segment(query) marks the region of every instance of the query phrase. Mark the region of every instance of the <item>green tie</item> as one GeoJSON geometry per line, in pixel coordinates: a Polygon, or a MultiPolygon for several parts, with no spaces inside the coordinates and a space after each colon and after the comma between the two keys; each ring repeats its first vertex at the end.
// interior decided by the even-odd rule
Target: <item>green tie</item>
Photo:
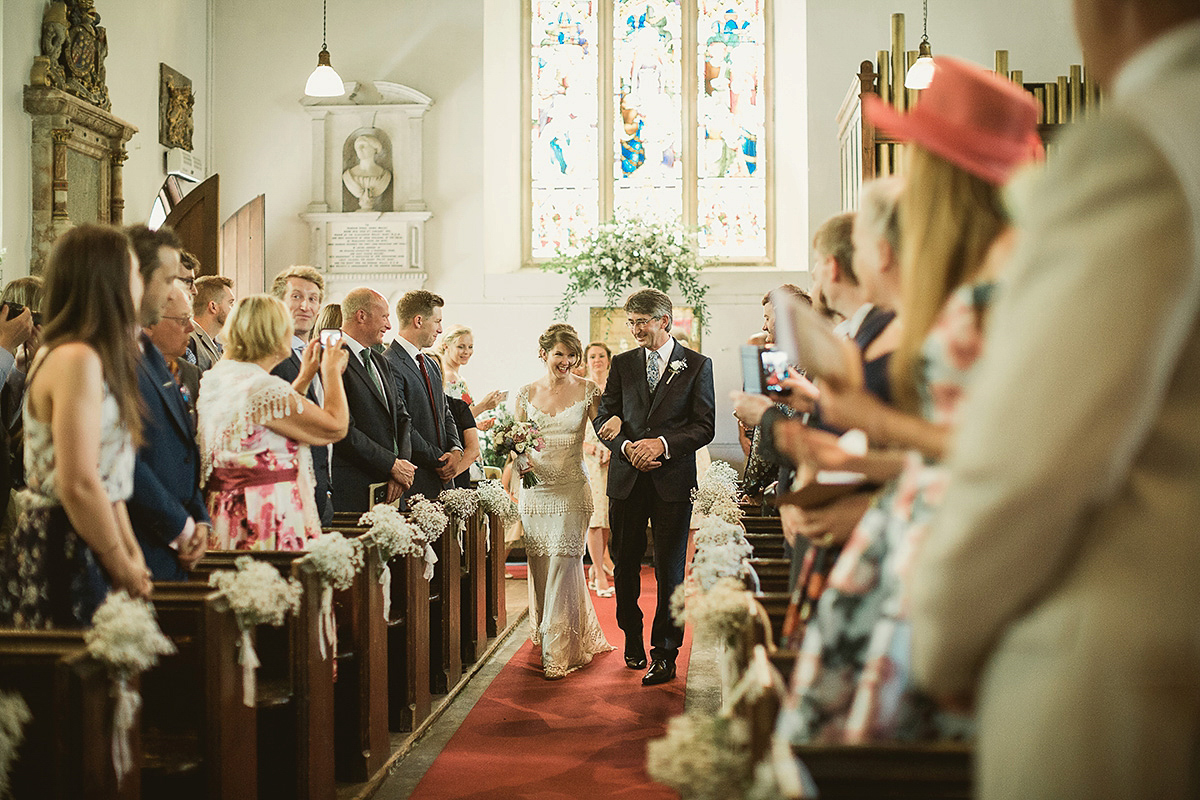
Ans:
{"type": "Polygon", "coordinates": [[[361,360],[368,375],[371,379],[380,397],[386,399],[381,382],[373,364],[371,356],[372,350],[368,347],[364,347],[360,353],[361,360]]]}

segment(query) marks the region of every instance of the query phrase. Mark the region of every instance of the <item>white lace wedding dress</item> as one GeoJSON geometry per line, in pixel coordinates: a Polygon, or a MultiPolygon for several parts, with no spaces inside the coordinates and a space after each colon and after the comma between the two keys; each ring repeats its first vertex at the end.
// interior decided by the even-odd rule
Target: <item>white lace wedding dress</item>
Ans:
{"type": "Polygon", "coordinates": [[[529,614],[533,644],[541,648],[545,677],[558,678],[591,662],[594,654],[612,650],[600,626],[586,586],[582,560],[585,547],[585,533],[593,507],[582,452],[585,428],[589,423],[587,412],[597,392],[588,391],[584,398],[554,415],[544,414],[529,402],[527,386],[518,392],[516,418],[533,420],[545,440],[543,449],[530,455],[537,486],[521,490],[519,508],[522,518],[528,562],[529,614]]]}

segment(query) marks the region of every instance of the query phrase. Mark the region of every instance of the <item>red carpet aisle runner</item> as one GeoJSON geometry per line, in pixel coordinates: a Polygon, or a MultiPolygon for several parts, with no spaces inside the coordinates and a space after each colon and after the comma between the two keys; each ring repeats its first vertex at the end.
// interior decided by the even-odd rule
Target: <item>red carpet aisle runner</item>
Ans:
{"type": "MultiPolygon", "coordinates": [[[[663,686],[643,687],[640,682],[645,670],[629,670],[623,662],[623,637],[615,622],[615,599],[598,598],[592,593],[592,599],[608,640],[618,649],[596,656],[590,665],[554,682],[543,679],[539,654],[528,640],[500,672],[422,779],[412,797],[427,800],[447,798],[678,798],[672,790],[650,781],[645,769],[646,743],[664,734],[667,720],[683,712],[685,682],[691,644],[690,628],[677,659],[677,677],[663,686]]],[[[655,599],[653,571],[643,567],[641,605],[648,637],[655,599]]]]}

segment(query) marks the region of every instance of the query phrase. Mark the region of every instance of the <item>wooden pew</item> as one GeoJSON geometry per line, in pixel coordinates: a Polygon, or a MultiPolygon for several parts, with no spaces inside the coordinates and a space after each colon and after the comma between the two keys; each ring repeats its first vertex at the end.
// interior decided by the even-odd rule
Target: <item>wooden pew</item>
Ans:
{"type": "Polygon", "coordinates": [[[487,534],[491,541],[490,549],[487,553],[487,568],[486,573],[487,593],[486,633],[488,637],[495,637],[507,627],[506,599],[504,526],[497,514],[488,515],[487,534]]]}
{"type": "Polygon", "coordinates": [[[809,770],[824,800],[968,800],[972,795],[972,762],[970,745],[959,743],[913,745],[892,744],[870,745],[805,745],[793,747],[793,751],[809,770]]]}
{"type": "Polygon", "coordinates": [[[390,561],[392,599],[389,619],[387,623],[389,729],[396,732],[413,731],[431,714],[431,653],[430,582],[424,578],[424,560],[418,557],[404,556],[390,561]]]}
{"type": "Polygon", "coordinates": [[[271,787],[276,797],[331,798],[334,793],[334,725],[333,656],[320,656],[320,578],[313,563],[304,552],[260,551],[210,551],[194,570],[205,575],[217,569],[233,569],[236,559],[246,554],[270,564],[286,576],[296,577],[303,589],[300,608],[281,629],[260,625],[256,650],[261,663],[258,676],[258,784],[271,787]]]}
{"type": "Polygon", "coordinates": [[[750,565],[758,576],[763,592],[789,592],[789,576],[791,564],[790,559],[778,558],[757,558],[750,558],[750,565]]]}
{"type": "Polygon", "coordinates": [[[754,556],[761,558],[784,558],[784,541],[781,529],[778,533],[746,533],[747,542],[754,548],[754,556]]]}
{"type": "Polygon", "coordinates": [[[764,608],[771,622],[771,630],[775,642],[781,642],[783,625],[791,595],[787,592],[762,592],[756,594],[755,598],[764,608]]]}
{"type": "Polygon", "coordinates": [[[230,798],[253,797],[257,794],[256,766],[257,755],[255,710],[243,704],[242,669],[238,663],[240,632],[227,596],[200,582],[160,582],[155,585],[153,599],[160,628],[175,644],[178,652],[161,658],[158,666],[142,675],[144,758],[142,764],[143,793],[146,797],[199,798],[230,798]]]}
{"type": "MultiPolygon", "coordinates": [[[[467,521],[467,527],[463,537],[463,546],[461,572],[461,658],[463,664],[475,663],[486,650],[488,637],[487,628],[488,604],[487,567],[488,554],[482,512],[477,510],[467,521]]],[[[456,530],[457,521],[452,519],[450,525],[452,531],[456,530]]]]}
{"type": "MultiPolygon", "coordinates": [[[[86,654],[81,630],[30,631],[20,630],[0,630],[0,690],[22,695],[32,714],[24,729],[24,739],[12,768],[10,788],[13,797],[58,800],[135,800],[142,795],[138,765],[142,759],[140,715],[131,732],[130,741],[133,769],[118,783],[112,759],[113,683],[105,666],[86,654]]],[[[130,686],[137,691],[139,685],[135,679],[130,686]]]]}
{"type": "Polygon", "coordinates": [[[430,672],[431,690],[432,694],[445,694],[455,685],[462,674],[461,617],[461,562],[456,532],[449,524],[441,536],[433,545],[438,560],[430,589],[429,604],[430,672]]]}
{"type": "MultiPolygon", "coordinates": [[[[381,569],[388,569],[381,564],[379,552],[370,535],[364,539],[364,567],[348,590],[335,591],[334,600],[338,640],[338,655],[334,702],[335,742],[335,772],[338,779],[350,782],[365,782],[385,764],[390,754],[388,676],[389,657],[387,623],[383,615],[383,594],[378,579],[381,569]]],[[[348,537],[365,534],[365,528],[341,531],[348,537]]]]}

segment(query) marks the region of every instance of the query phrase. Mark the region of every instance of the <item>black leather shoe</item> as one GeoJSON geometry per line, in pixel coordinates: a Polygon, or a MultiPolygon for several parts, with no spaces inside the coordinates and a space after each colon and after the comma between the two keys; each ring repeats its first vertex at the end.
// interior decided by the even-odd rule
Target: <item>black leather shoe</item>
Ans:
{"type": "Polygon", "coordinates": [[[642,680],[642,685],[649,686],[661,684],[673,679],[676,674],[675,666],[674,662],[656,659],[652,661],[649,669],[642,680]]]}
{"type": "Polygon", "coordinates": [[[625,650],[625,662],[628,668],[636,670],[644,669],[648,665],[644,648],[639,644],[632,646],[627,643],[625,650]]]}

